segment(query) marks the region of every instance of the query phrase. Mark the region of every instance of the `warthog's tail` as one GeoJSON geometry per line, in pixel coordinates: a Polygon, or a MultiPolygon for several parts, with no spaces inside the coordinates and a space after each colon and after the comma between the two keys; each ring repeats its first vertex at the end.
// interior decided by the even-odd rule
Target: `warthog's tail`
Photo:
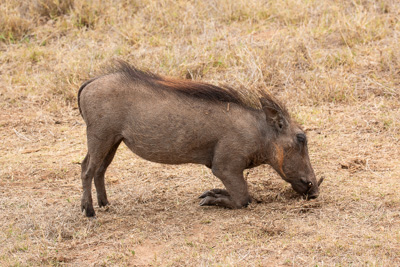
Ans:
{"type": "Polygon", "coordinates": [[[89,84],[98,78],[98,77],[94,78],[93,78],[83,83],[79,89],[77,98],[79,111],[82,117],[82,111],[80,105],[80,95],[83,89],[89,84]]]}

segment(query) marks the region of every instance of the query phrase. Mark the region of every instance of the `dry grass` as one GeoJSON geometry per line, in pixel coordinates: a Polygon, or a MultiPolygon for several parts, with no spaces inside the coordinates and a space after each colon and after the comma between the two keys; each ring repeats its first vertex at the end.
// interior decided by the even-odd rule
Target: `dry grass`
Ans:
{"type": "Polygon", "coordinates": [[[64,265],[108,265],[277,266],[400,266],[400,121],[400,45],[400,3],[394,0],[316,1],[229,1],[35,0],[22,5],[16,0],[0,2],[0,148],[2,152],[0,161],[0,266],[64,265]],[[133,155],[124,146],[118,153],[106,176],[111,207],[97,211],[98,219],[88,220],[79,213],[81,191],[79,164],[86,152],[84,126],[76,106],[76,93],[80,84],[113,58],[125,59],[142,68],[166,75],[198,79],[250,89],[266,88],[286,102],[293,115],[307,130],[310,140],[310,152],[316,174],[326,176],[321,197],[315,201],[303,201],[267,166],[250,170],[248,179],[255,202],[248,209],[234,210],[199,207],[197,196],[205,190],[222,185],[206,168],[192,165],[168,166],[147,162],[133,155]]]}

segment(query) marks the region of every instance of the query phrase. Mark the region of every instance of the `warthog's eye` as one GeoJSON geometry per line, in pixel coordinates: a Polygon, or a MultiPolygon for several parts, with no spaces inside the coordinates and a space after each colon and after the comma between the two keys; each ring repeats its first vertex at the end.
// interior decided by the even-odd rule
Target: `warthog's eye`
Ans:
{"type": "Polygon", "coordinates": [[[296,135],[297,141],[300,143],[304,143],[302,144],[306,143],[307,140],[305,134],[301,133],[296,135]]]}
{"type": "Polygon", "coordinates": [[[308,188],[311,188],[313,185],[313,183],[308,181],[304,178],[302,177],[300,180],[302,183],[308,186],[308,188]]]}

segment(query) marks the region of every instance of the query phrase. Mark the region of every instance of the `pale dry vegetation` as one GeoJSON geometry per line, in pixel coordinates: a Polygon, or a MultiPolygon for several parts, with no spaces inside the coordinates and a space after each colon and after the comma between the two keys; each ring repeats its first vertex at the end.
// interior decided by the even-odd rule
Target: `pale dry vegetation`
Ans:
{"type": "Polygon", "coordinates": [[[0,266],[64,265],[73,266],[93,265],[116,266],[132,265],[251,266],[400,266],[400,36],[400,2],[395,0],[356,0],[352,1],[314,0],[229,1],[61,0],[37,0],[31,1],[3,0],[0,4],[0,241],[0,266]],[[198,195],[205,190],[222,186],[207,168],[193,165],[171,166],[149,163],[133,155],[124,146],[120,149],[106,177],[111,207],[97,211],[97,218],[89,221],[79,211],[81,191],[80,163],[86,152],[85,127],[77,109],[76,95],[81,82],[94,75],[113,58],[123,59],[141,68],[165,75],[225,84],[248,90],[266,89],[284,101],[293,115],[308,130],[311,159],[318,175],[326,177],[320,197],[313,201],[303,201],[267,166],[249,170],[248,181],[255,201],[247,209],[235,210],[198,206],[198,195]]]}

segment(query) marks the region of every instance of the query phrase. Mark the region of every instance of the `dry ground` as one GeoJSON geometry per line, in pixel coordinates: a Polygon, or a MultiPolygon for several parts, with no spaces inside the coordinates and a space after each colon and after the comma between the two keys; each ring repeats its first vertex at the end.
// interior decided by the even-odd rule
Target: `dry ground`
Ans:
{"type": "Polygon", "coordinates": [[[16,0],[7,0],[0,3],[0,217],[0,266],[66,265],[71,266],[97,265],[112,266],[137,265],[208,266],[400,266],[400,43],[400,4],[396,0],[312,1],[289,0],[285,1],[129,1],[37,0],[22,4],[16,0]],[[80,163],[86,152],[85,127],[77,109],[76,94],[80,84],[113,58],[124,59],[142,68],[166,75],[191,78],[243,88],[268,90],[286,103],[293,115],[307,131],[312,162],[317,175],[326,177],[320,197],[312,201],[301,200],[268,166],[251,169],[247,177],[254,201],[247,209],[231,210],[213,207],[199,207],[197,198],[204,190],[222,186],[206,167],[192,165],[170,166],[147,162],[134,155],[122,145],[107,174],[106,181],[111,207],[100,209],[96,205],[97,219],[86,219],[80,212],[80,163]]]}

